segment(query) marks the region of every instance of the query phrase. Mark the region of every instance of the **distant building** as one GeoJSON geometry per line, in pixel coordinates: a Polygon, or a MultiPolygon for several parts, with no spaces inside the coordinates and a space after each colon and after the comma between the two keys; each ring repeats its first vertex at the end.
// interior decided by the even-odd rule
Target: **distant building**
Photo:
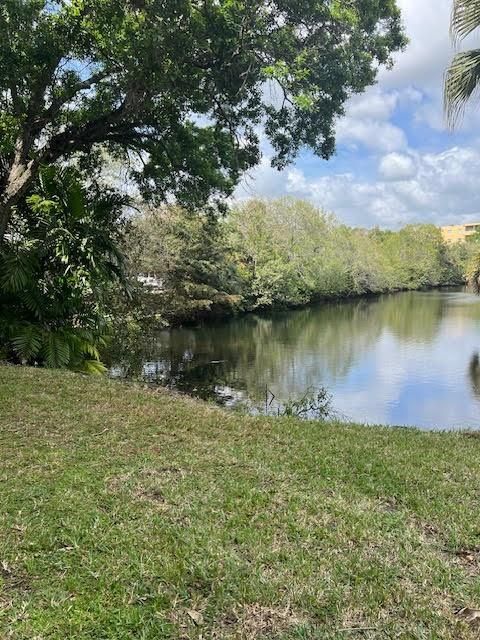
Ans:
{"type": "Polygon", "coordinates": [[[480,230],[480,222],[476,223],[468,223],[460,225],[453,225],[445,226],[441,227],[442,236],[445,242],[450,243],[462,242],[466,241],[468,237],[473,235],[480,230]]]}

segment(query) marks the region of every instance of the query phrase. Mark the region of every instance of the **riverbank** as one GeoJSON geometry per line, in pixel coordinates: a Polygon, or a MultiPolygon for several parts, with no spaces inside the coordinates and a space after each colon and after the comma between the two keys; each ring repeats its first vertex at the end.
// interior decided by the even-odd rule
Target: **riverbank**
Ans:
{"type": "MultiPolygon", "coordinates": [[[[326,305],[375,300],[385,296],[393,296],[400,293],[419,292],[428,292],[439,290],[457,289],[461,287],[470,287],[465,279],[460,279],[453,281],[414,288],[393,288],[383,290],[332,294],[328,295],[320,295],[299,303],[287,303],[269,306],[257,307],[218,308],[214,306],[191,318],[186,318],[180,312],[178,316],[171,316],[168,322],[162,320],[160,311],[156,315],[156,321],[153,317],[145,323],[144,332],[196,327],[204,325],[221,323],[231,319],[254,315],[262,317],[271,317],[281,313],[306,309],[322,304],[326,305]]],[[[162,307],[159,305],[158,310],[162,307]]]]}
{"type": "Polygon", "coordinates": [[[479,632],[455,615],[456,609],[478,606],[480,439],[476,435],[427,433],[412,430],[246,417],[230,414],[190,398],[62,372],[0,367],[0,634],[24,640],[33,638],[172,639],[277,639],[406,638],[474,639],[479,632]]]}
{"type": "Polygon", "coordinates": [[[175,325],[250,311],[297,308],[318,300],[335,300],[357,296],[436,287],[463,281],[475,249],[475,243],[446,244],[438,227],[426,224],[409,225],[397,231],[346,227],[309,203],[287,198],[278,200],[250,201],[232,209],[226,218],[214,221],[208,216],[194,218],[178,209],[148,213],[135,219],[134,228],[139,240],[133,243],[136,250],[129,256],[133,274],[153,285],[152,295],[144,297],[143,309],[161,323],[175,325]]]}

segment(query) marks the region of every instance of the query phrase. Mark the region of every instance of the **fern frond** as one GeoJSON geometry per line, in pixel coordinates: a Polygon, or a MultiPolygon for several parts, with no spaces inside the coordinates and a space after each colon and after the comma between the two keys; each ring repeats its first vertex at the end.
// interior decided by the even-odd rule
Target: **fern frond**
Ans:
{"type": "Polygon", "coordinates": [[[27,288],[27,289],[21,292],[20,296],[26,308],[30,311],[39,319],[43,317],[44,306],[41,292],[36,289],[27,288]]]}
{"type": "Polygon", "coordinates": [[[0,283],[3,289],[12,293],[18,293],[25,289],[33,280],[38,269],[38,260],[35,254],[26,250],[22,250],[17,252],[12,252],[4,254],[1,261],[2,273],[0,283]]]}
{"type": "Polygon", "coordinates": [[[46,366],[50,368],[64,368],[68,366],[70,362],[70,345],[68,339],[63,332],[52,332],[54,331],[48,333],[43,346],[46,366]]]}
{"type": "Polygon", "coordinates": [[[84,360],[78,368],[77,371],[85,373],[89,375],[104,375],[107,371],[107,369],[103,363],[98,360],[84,360]]]}

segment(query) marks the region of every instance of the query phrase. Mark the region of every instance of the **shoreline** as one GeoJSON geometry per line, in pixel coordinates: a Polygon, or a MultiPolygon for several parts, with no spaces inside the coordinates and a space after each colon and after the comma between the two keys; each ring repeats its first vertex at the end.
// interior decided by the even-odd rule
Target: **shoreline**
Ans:
{"type": "Polygon", "coordinates": [[[378,292],[367,292],[348,295],[328,296],[324,296],[313,298],[308,302],[296,305],[274,306],[259,307],[251,309],[233,311],[229,313],[220,314],[213,312],[207,314],[198,319],[185,321],[173,322],[155,330],[163,330],[167,331],[172,329],[187,328],[192,328],[220,323],[236,318],[244,317],[250,315],[268,316],[292,311],[306,309],[312,306],[323,304],[339,304],[352,302],[356,301],[378,299],[382,296],[395,295],[400,293],[417,292],[425,292],[439,290],[450,289],[469,286],[466,280],[458,283],[442,284],[427,286],[420,288],[408,288],[382,291],[378,292]]]}

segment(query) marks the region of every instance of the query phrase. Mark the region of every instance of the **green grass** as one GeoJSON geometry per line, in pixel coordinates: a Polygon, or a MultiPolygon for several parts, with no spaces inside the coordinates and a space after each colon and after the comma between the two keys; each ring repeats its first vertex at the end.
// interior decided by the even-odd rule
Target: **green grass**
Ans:
{"type": "Polygon", "coordinates": [[[162,392],[154,393],[116,382],[42,370],[0,367],[0,639],[222,639],[340,639],[347,638],[476,639],[479,632],[455,616],[456,609],[480,605],[480,439],[464,434],[422,433],[418,431],[243,417],[182,397],[162,392]]]}

